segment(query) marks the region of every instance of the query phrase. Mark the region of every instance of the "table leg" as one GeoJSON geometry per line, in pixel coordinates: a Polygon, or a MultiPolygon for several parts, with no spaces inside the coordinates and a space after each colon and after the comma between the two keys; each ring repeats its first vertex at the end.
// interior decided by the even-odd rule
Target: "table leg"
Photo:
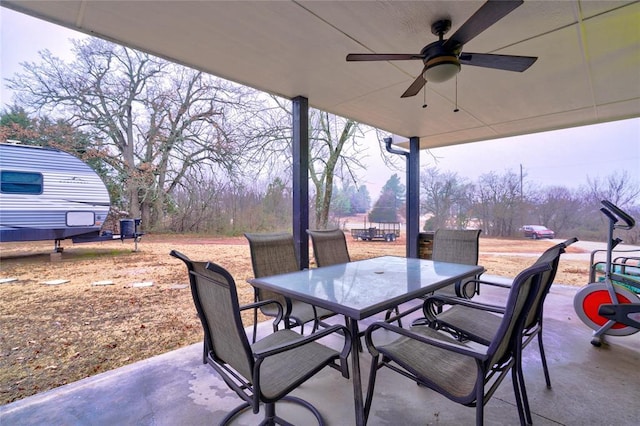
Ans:
{"type": "Polygon", "coordinates": [[[352,337],[351,348],[352,372],[352,377],[354,393],[356,426],[364,426],[365,422],[364,417],[364,406],[362,388],[362,382],[359,359],[360,340],[358,322],[345,316],[345,323],[350,332],[352,337]]]}

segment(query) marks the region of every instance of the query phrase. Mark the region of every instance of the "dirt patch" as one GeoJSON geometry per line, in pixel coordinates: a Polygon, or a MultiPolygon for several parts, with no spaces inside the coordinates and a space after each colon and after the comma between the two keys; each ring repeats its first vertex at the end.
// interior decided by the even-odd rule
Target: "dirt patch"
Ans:
{"type": "MultiPolygon", "coordinates": [[[[0,247],[0,278],[15,278],[19,280],[0,285],[0,405],[77,380],[200,341],[203,335],[192,302],[184,264],[168,255],[173,248],[196,260],[210,260],[220,264],[229,270],[237,282],[241,304],[253,301],[253,290],[246,280],[252,277],[249,249],[245,237],[225,238],[173,235],[147,235],[139,245],[139,252],[133,252],[133,243],[120,241],[78,245],[64,244],[64,251],[59,261],[51,261],[52,242],[15,244],[3,243],[0,247]],[[61,285],[48,285],[43,282],[53,280],[69,280],[61,285]],[[153,282],[152,286],[134,288],[133,283],[153,282]]],[[[480,239],[480,262],[490,274],[513,276],[535,260],[535,256],[553,244],[547,241],[480,239]]],[[[403,238],[391,243],[354,241],[348,238],[349,250],[353,261],[383,255],[405,255],[405,243],[403,238]]],[[[555,282],[582,286],[588,279],[588,261],[562,261],[555,282]]],[[[246,312],[245,323],[250,325],[251,313],[246,312]]]]}

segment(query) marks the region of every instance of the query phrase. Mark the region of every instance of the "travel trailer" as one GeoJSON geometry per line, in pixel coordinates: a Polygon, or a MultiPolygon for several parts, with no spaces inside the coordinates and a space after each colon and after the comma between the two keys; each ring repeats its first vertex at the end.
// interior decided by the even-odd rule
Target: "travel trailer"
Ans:
{"type": "Polygon", "coordinates": [[[110,207],[110,200],[107,188],[95,171],[82,161],[70,154],[56,149],[6,143],[0,143],[0,242],[55,240],[55,251],[61,251],[59,244],[61,240],[70,238],[75,242],[97,241],[125,237],[138,239],[137,227],[140,222],[129,219],[121,221],[121,235],[115,236],[110,233],[101,233],[101,228],[107,218],[110,207]]]}

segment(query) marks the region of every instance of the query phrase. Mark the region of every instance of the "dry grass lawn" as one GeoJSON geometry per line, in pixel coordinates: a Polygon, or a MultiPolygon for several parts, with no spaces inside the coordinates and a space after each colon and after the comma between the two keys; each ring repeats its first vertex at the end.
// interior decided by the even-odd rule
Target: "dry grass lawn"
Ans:
{"type": "MultiPolygon", "coordinates": [[[[146,235],[139,245],[139,252],[133,252],[133,242],[119,242],[73,245],[67,242],[61,260],[52,262],[50,258],[53,243],[3,243],[0,247],[0,279],[15,277],[19,280],[0,285],[0,404],[5,404],[71,382],[200,341],[202,334],[192,302],[184,264],[168,255],[173,248],[196,260],[211,260],[227,268],[237,280],[242,304],[252,302],[253,291],[246,280],[252,277],[249,249],[244,237],[232,238],[168,235],[146,235]],[[47,285],[42,282],[58,279],[70,280],[62,285],[47,285]],[[132,283],[153,281],[150,287],[133,287],[132,283]],[[98,286],[91,283],[113,280],[113,285],[98,286]]],[[[553,243],[546,241],[486,239],[481,239],[480,263],[491,274],[510,276],[532,263],[535,258],[528,254],[539,254],[553,243]]],[[[388,254],[404,256],[406,244],[402,238],[394,243],[349,241],[349,250],[353,260],[388,254]]],[[[588,262],[563,260],[555,282],[582,286],[588,279],[588,262]]]]}

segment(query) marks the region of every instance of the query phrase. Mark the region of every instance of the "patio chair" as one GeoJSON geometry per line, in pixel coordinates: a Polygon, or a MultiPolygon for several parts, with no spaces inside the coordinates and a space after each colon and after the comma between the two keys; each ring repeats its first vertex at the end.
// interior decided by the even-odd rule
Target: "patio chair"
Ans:
{"type": "Polygon", "coordinates": [[[275,403],[282,400],[300,404],[312,413],[320,425],[324,424],[321,415],[313,405],[302,399],[288,395],[293,390],[327,366],[337,369],[345,378],[349,378],[347,358],[350,351],[351,337],[346,327],[336,325],[305,337],[289,329],[277,331],[250,345],[242,323],[241,310],[269,304],[276,306],[281,316],[282,308],[278,302],[267,300],[240,307],[234,278],[223,268],[213,263],[193,262],[184,255],[174,250],[171,255],[180,259],[187,265],[192,286],[192,295],[208,344],[205,361],[222,377],[225,382],[245,402],[227,414],[220,424],[225,425],[244,410],[250,408],[258,415],[261,403],[265,404],[265,417],[261,424],[290,424],[276,414],[275,403]],[[344,342],[340,351],[334,350],[316,341],[335,332],[343,337],[344,342]]]}
{"type": "Polygon", "coordinates": [[[483,425],[484,407],[510,370],[520,422],[530,417],[520,360],[521,352],[521,342],[519,338],[525,318],[532,305],[543,273],[551,269],[549,264],[528,267],[516,277],[510,289],[506,306],[499,328],[487,346],[477,345],[473,347],[423,325],[413,326],[408,330],[383,321],[377,322],[368,327],[365,335],[367,347],[372,357],[370,376],[365,405],[365,419],[368,418],[374,393],[377,371],[385,367],[437,392],[457,403],[476,408],[476,425],[483,425]],[[380,344],[375,342],[377,329],[384,329],[380,344]],[[388,339],[395,334],[396,338],[388,339]]]}
{"type": "MultiPolygon", "coordinates": [[[[432,260],[436,261],[474,265],[478,265],[479,251],[479,238],[481,230],[477,229],[473,230],[466,230],[444,229],[441,228],[436,230],[433,240],[432,260]]],[[[467,286],[467,282],[476,280],[478,276],[465,279],[445,287],[434,293],[450,296],[461,296],[467,298],[473,297],[478,291],[477,286],[473,285],[467,286]]],[[[421,306],[418,305],[411,308],[401,316],[419,310],[421,306]]],[[[420,318],[413,321],[412,325],[425,324],[424,319],[420,318]]],[[[387,320],[390,316],[390,312],[387,312],[387,320]]],[[[425,299],[430,295],[426,295],[421,299],[425,299]]]]}
{"type": "MultiPolygon", "coordinates": [[[[269,233],[261,234],[245,233],[245,237],[249,241],[254,277],[258,278],[292,272],[300,270],[295,251],[293,235],[285,233],[269,233]]],[[[320,325],[320,320],[335,314],[331,311],[296,300],[286,298],[280,294],[267,290],[254,287],[254,301],[276,300],[284,307],[284,322],[285,328],[290,328],[296,325],[300,326],[301,334],[304,334],[304,325],[309,322],[313,322],[312,332],[316,331],[320,325]]],[[[271,317],[276,317],[278,313],[273,305],[264,305],[258,308],[264,315],[271,317]]],[[[255,342],[257,331],[257,315],[258,307],[254,312],[253,342],[255,342]]],[[[278,322],[274,322],[274,332],[278,329],[278,322]]]]}
{"type": "MultiPolygon", "coordinates": [[[[489,345],[500,325],[506,308],[502,305],[479,303],[456,297],[435,295],[427,299],[423,307],[426,321],[430,327],[448,332],[462,340],[467,339],[485,345],[489,345]],[[449,307],[443,311],[437,312],[443,304],[449,307]]],[[[535,297],[533,306],[525,318],[522,335],[522,348],[526,347],[537,335],[540,354],[547,388],[551,388],[550,377],[545,355],[542,332],[543,328],[543,308],[544,302],[556,275],[561,254],[565,252],[566,247],[576,242],[578,238],[572,238],[548,248],[531,266],[550,264],[551,269],[542,274],[542,280],[535,297]]],[[[490,286],[509,289],[512,285],[481,280],[476,280],[467,285],[490,286]]]]}
{"type": "Polygon", "coordinates": [[[307,230],[312,242],[314,256],[318,267],[351,262],[344,232],[339,229],[332,230],[307,230]]]}

